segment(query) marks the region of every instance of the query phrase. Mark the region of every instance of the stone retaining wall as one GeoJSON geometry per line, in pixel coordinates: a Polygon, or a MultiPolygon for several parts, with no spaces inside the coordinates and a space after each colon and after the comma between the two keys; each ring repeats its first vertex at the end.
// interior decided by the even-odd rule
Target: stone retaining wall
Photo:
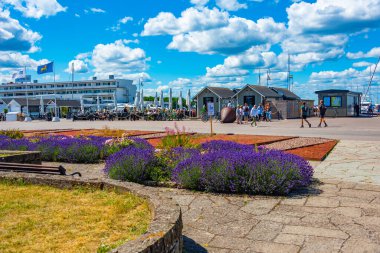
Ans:
{"type": "Polygon", "coordinates": [[[4,150],[0,150],[1,155],[2,154],[6,154],[8,155],[4,157],[0,157],[0,162],[19,163],[39,164],[41,164],[41,156],[40,151],[14,151],[4,150]]]}
{"type": "Polygon", "coordinates": [[[166,197],[159,196],[148,187],[133,183],[116,181],[107,179],[101,180],[89,180],[73,178],[68,176],[36,175],[21,173],[0,173],[0,179],[9,179],[14,180],[21,179],[28,183],[53,186],[60,188],[71,188],[77,186],[87,186],[96,188],[130,192],[149,201],[153,217],[147,232],[136,240],[130,241],[110,252],[116,253],[133,253],[137,252],[146,253],[181,253],[183,245],[182,232],[183,225],[182,222],[182,215],[180,207],[175,201],[166,197]]]}

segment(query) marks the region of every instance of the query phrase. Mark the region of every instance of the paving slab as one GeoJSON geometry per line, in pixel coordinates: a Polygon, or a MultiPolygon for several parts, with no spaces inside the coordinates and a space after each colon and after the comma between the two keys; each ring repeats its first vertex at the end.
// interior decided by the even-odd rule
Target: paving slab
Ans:
{"type": "Polygon", "coordinates": [[[376,185],[380,186],[380,141],[363,141],[341,140],[325,160],[315,167],[315,177],[321,179],[333,179],[346,182],[359,183],[363,183],[367,185],[376,185]]]}

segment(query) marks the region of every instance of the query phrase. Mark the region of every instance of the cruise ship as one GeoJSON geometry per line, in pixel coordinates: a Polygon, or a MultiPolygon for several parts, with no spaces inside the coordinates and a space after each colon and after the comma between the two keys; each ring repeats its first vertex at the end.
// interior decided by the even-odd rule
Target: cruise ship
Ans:
{"type": "Polygon", "coordinates": [[[90,107],[97,106],[99,103],[101,108],[105,108],[111,104],[122,104],[133,103],[137,87],[134,85],[132,80],[122,79],[115,79],[113,75],[110,75],[108,79],[98,79],[94,77],[90,80],[55,82],[39,83],[36,80],[30,83],[3,83],[0,87],[0,98],[8,100],[15,98],[46,98],[66,100],[75,100],[82,101],[84,107],[90,107]]]}

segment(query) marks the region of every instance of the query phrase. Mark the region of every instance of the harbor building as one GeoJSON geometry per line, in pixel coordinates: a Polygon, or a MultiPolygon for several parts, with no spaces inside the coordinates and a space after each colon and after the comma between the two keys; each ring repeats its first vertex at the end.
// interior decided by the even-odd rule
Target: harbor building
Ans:
{"type": "Polygon", "coordinates": [[[91,108],[95,110],[98,108],[114,108],[116,104],[120,104],[133,103],[136,92],[136,85],[132,84],[133,80],[121,79],[115,79],[113,75],[110,75],[108,79],[98,79],[94,77],[90,80],[56,82],[38,83],[36,80],[31,83],[7,83],[0,85],[0,98],[7,100],[9,99],[24,98],[34,99],[38,98],[66,100],[74,100],[81,101],[82,106],[85,108],[91,108]]]}
{"type": "Polygon", "coordinates": [[[318,95],[318,101],[322,100],[327,108],[326,115],[328,117],[341,117],[354,116],[356,115],[355,110],[355,105],[358,109],[361,104],[361,99],[362,93],[350,91],[348,90],[330,89],[328,90],[322,90],[314,92],[318,95]]]}

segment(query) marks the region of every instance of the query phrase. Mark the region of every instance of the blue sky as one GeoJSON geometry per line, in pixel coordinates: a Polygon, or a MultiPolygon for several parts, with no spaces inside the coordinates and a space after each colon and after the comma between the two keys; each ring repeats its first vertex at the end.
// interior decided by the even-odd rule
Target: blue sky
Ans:
{"type": "MultiPolygon", "coordinates": [[[[302,97],[315,99],[314,90],[333,88],[345,88],[361,91],[368,84],[370,72],[380,54],[380,0],[319,0],[315,1],[277,0],[126,0],[1,0],[0,8],[0,82],[11,81],[11,74],[24,66],[28,66],[28,73],[41,82],[53,80],[50,74],[38,76],[35,71],[37,65],[54,60],[57,80],[64,81],[70,79],[70,65],[74,62],[76,80],[88,79],[94,76],[101,78],[113,74],[118,78],[144,79],[146,94],[152,94],[158,90],[171,88],[178,90],[192,89],[193,94],[206,85],[226,87],[242,87],[245,83],[258,84],[258,68],[262,74],[262,85],[266,85],[267,70],[271,69],[269,85],[286,87],[288,53],[290,54],[291,70],[294,77],[294,91],[302,97]]],[[[374,100],[379,99],[377,92],[380,76],[376,74],[371,95],[374,100]]]]}

